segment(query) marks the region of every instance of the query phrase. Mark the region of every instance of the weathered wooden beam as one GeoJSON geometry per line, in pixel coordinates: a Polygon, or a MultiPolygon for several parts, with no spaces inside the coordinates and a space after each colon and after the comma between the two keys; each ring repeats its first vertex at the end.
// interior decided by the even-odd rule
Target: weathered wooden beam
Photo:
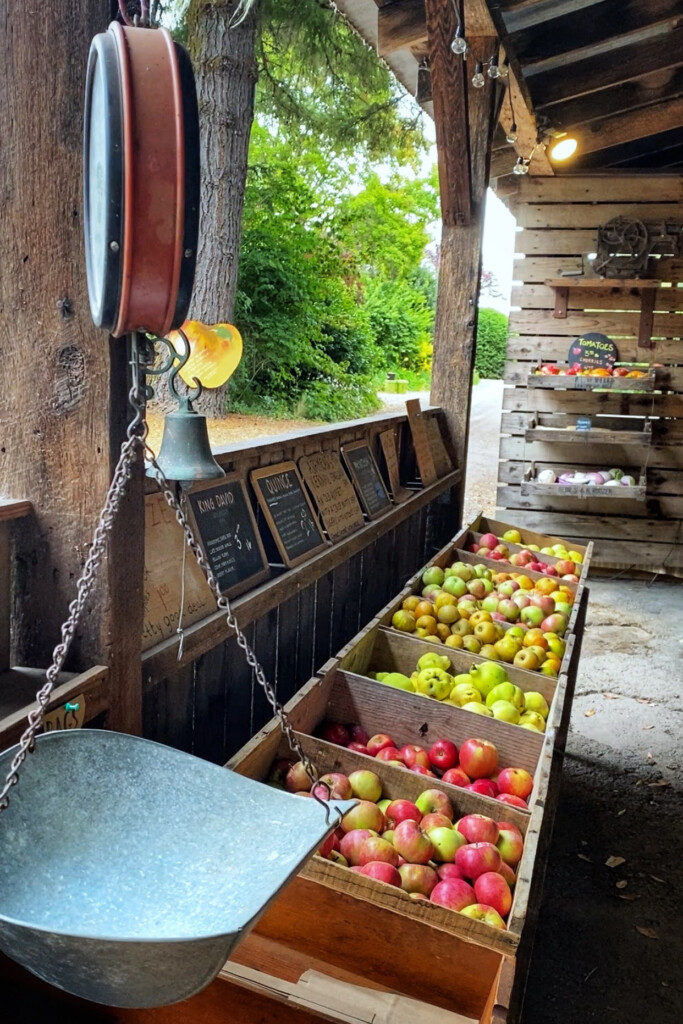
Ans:
{"type": "Polygon", "coordinates": [[[561,68],[538,72],[528,77],[528,86],[538,108],[543,110],[553,104],[581,97],[638,79],[653,72],[663,73],[683,64],[683,25],[661,37],[617,47],[610,52],[584,58],[561,68]]]}
{"type": "Polygon", "coordinates": [[[621,114],[592,123],[584,128],[577,136],[580,154],[584,155],[595,152],[683,126],[683,96],[672,101],[659,103],[630,112],[621,114]]]}
{"type": "MultiPolygon", "coordinates": [[[[589,11],[578,9],[537,23],[511,33],[509,37],[509,45],[522,65],[527,67],[556,56],[567,54],[608,42],[614,45],[616,53],[624,36],[675,18],[681,14],[680,0],[604,0],[591,6],[589,11]]],[[[668,36],[660,40],[660,45],[668,47],[670,43],[668,36]]]]}
{"type": "Polygon", "coordinates": [[[449,225],[469,223],[471,215],[470,126],[468,116],[467,68],[464,61],[451,52],[450,45],[456,32],[457,22],[451,0],[425,0],[426,23],[428,31],[432,93],[436,131],[441,208],[443,223],[449,225]]]}
{"type": "MultiPolygon", "coordinates": [[[[662,71],[656,71],[628,82],[595,91],[587,95],[566,100],[548,107],[539,108],[552,120],[553,125],[559,128],[569,128],[605,117],[631,110],[683,94],[683,66],[662,71]]],[[[681,59],[683,64],[683,53],[681,59]]]]}
{"type": "MultiPolygon", "coordinates": [[[[81,180],[82,123],[87,52],[94,33],[105,30],[112,13],[108,1],[51,4],[43,10],[38,34],[21,0],[7,0],[2,21],[11,26],[0,52],[0,136],[3,141],[0,151],[0,334],[2,341],[0,388],[5,399],[0,460],[0,493],[32,502],[35,514],[20,521],[13,531],[13,663],[34,667],[48,664],[86,557],[124,430],[128,391],[125,344],[92,327],[86,290],[81,180]]],[[[108,665],[112,727],[133,733],[140,730],[140,648],[143,578],[143,505],[140,479],[134,487],[118,520],[97,593],[88,601],[67,668],[85,669],[96,663],[108,665]]]]}
{"type": "Polygon", "coordinates": [[[536,176],[550,176],[554,174],[552,165],[544,149],[540,147],[535,149],[537,143],[538,131],[536,118],[530,107],[520,86],[518,76],[511,67],[508,77],[507,95],[504,97],[500,113],[500,122],[507,135],[515,123],[517,140],[513,148],[516,155],[526,158],[533,152],[529,169],[530,174],[536,176]]]}
{"type": "Polygon", "coordinates": [[[427,32],[424,4],[423,0],[392,0],[378,9],[378,54],[383,57],[394,51],[408,47],[414,47],[426,40],[427,32]]]}

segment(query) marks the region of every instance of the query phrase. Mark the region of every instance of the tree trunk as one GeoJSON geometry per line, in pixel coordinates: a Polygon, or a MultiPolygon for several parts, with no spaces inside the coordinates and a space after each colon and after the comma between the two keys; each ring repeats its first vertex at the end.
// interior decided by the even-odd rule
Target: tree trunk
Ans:
{"type": "MultiPolygon", "coordinates": [[[[16,525],[13,540],[13,663],[37,668],[48,664],[88,551],[130,410],[127,403],[126,342],[93,327],[88,304],[83,239],[81,160],[85,78],[89,45],[94,33],[106,30],[111,12],[108,0],[59,0],[43,5],[36,19],[21,0],[6,0],[0,14],[0,248],[0,495],[32,501],[34,512],[16,525]]],[[[130,733],[140,730],[140,642],[143,616],[144,510],[140,467],[116,522],[96,594],[87,602],[67,667],[82,669],[96,663],[109,664],[110,725],[130,733]]]]}
{"type": "MultiPolygon", "coordinates": [[[[232,321],[237,283],[240,237],[249,141],[254,109],[254,94],[257,75],[254,51],[256,12],[254,7],[243,22],[231,28],[230,22],[239,5],[238,0],[191,0],[188,12],[188,47],[193,63],[197,84],[201,130],[201,156],[202,176],[200,238],[191,317],[207,324],[232,321]]],[[[209,416],[221,416],[225,411],[227,386],[204,393],[197,407],[209,416]]]]}

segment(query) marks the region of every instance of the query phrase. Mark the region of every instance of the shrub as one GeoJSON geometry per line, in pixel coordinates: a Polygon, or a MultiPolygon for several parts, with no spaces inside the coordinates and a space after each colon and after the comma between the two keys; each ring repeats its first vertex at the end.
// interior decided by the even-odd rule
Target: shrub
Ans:
{"type": "Polygon", "coordinates": [[[479,309],[476,342],[475,368],[481,378],[501,379],[503,377],[508,333],[508,319],[504,314],[489,308],[479,309]]]}

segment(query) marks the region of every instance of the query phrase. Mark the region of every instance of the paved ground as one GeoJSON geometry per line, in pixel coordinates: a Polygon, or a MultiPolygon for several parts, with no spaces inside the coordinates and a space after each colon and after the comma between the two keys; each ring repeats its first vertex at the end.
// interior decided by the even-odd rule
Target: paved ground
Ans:
{"type": "Polygon", "coordinates": [[[683,800],[681,791],[683,748],[683,614],[683,588],[681,583],[659,580],[652,585],[621,579],[612,582],[592,581],[588,628],[586,633],[568,743],[563,780],[522,1024],[680,1024],[683,1019],[683,930],[680,923],[683,906],[683,800]],[[609,869],[605,863],[609,857],[623,857],[625,862],[609,869]]]}

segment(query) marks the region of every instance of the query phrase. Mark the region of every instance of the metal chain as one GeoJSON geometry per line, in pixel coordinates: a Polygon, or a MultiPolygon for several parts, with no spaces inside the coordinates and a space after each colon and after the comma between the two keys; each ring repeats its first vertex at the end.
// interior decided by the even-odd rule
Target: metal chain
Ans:
{"type": "MultiPolygon", "coordinates": [[[[222,594],[217,580],[203,553],[180,503],[171,489],[168,481],[158,464],[154,453],[147,446],[146,454],[154,469],[156,481],[184,534],[187,545],[192,552],[216,600],[218,609],[225,613],[227,623],[234,632],[238,645],[242,648],[247,662],[253,670],[257,681],[264,691],[275,715],[278,719],[283,733],[291,750],[300,760],[314,788],[318,780],[318,774],[313,764],[305,753],[283,706],[278,700],[272,684],[268,681],[256,655],[240,627],[227,597],[222,594]]],[[[326,820],[329,825],[329,805],[314,791],[313,796],[326,808],[326,820]]],[[[325,783],[319,783],[327,789],[329,799],[330,787],[325,783]]]]}
{"type": "Polygon", "coordinates": [[[75,631],[95,582],[106,547],[107,537],[111,530],[126,490],[138,452],[143,446],[142,437],[132,433],[129,427],[129,436],[122,446],[118,462],[102,510],[99,515],[90,551],[76,586],[76,596],[69,606],[69,614],[61,629],[61,641],[54,649],[51,664],[46,673],[46,682],[36,695],[38,708],[31,710],[27,716],[28,725],[21,737],[17,752],[13,758],[0,795],[0,813],[10,804],[9,792],[18,781],[18,772],[26,757],[35,748],[35,737],[41,726],[47,706],[73,639],[75,631]]]}

